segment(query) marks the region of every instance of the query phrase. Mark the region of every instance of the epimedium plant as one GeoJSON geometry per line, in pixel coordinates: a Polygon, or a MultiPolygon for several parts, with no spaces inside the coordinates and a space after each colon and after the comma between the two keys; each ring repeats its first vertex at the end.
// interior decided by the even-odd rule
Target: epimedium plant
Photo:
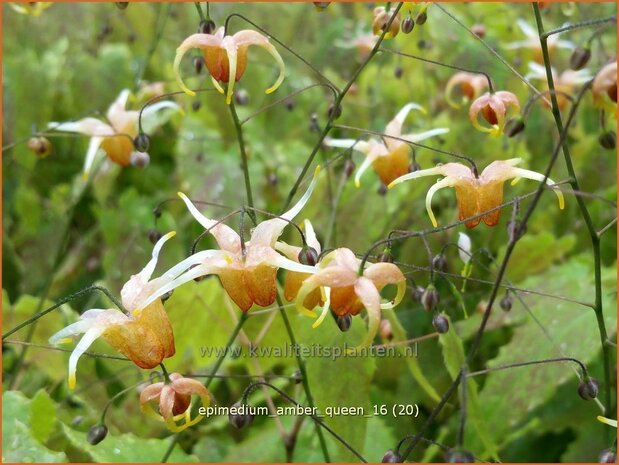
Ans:
{"type": "Polygon", "coordinates": [[[616,452],[609,425],[617,404],[611,367],[615,361],[614,274],[615,182],[607,149],[615,147],[616,69],[610,42],[616,12],[613,5],[448,5],[427,3],[351,4],[127,4],[76,5],[68,14],[96,18],[101,30],[88,46],[57,41],[38,71],[52,90],[48,96],[24,87],[16,77],[30,67],[37,39],[26,39],[24,55],[15,48],[28,29],[55,25],[65,5],[14,5],[6,56],[8,94],[18,104],[39,96],[37,108],[20,115],[5,96],[4,112],[13,124],[4,130],[5,198],[6,241],[3,348],[5,402],[15,402],[33,414],[3,413],[8,449],[12,460],[119,460],[106,451],[122,450],[124,461],[142,461],[135,440],[161,457],[147,460],[363,461],[610,460],[616,452]],[[425,206],[433,227],[428,226],[419,182],[394,185],[429,175],[442,177],[426,191],[425,206]],[[504,197],[503,182],[524,177],[538,182],[504,197]],[[240,407],[228,416],[202,414],[211,405],[240,407]],[[378,191],[361,185],[360,177],[372,166],[378,191]],[[273,64],[247,52],[254,44],[276,59],[273,64]],[[304,414],[278,416],[281,405],[297,406],[304,414]],[[255,348],[293,347],[282,357],[255,348]],[[541,441],[554,444],[549,455],[535,455],[541,441]],[[166,271],[154,273],[164,242],[166,271]],[[454,187],[457,207],[448,195],[436,193],[443,187],[454,187]],[[547,199],[548,189],[558,195],[559,209],[547,199]],[[86,151],[83,173],[74,168],[86,151]],[[379,350],[392,349],[394,356],[380,357],[379,350]],[[516,439],[526,441],[527,453],[517,447],[516,439]],[[274,418],[254,413],[259,405],[274,418]],[[197,225],[179,208],[184,204],[197,225]]]}

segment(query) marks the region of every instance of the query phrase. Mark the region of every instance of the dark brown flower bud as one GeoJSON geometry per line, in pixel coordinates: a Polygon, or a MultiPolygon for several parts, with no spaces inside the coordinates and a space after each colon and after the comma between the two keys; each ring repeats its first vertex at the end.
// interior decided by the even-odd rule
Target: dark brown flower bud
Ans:
{"type": "Polygon", "coordinates": [[[401,31],[406,34],[408,34],[414,29],[415,23],[415,22],[412,17],[408,16],[402,21],[401,26],[401,31]]]}
{"type": "Polygon", "coordinates": [[[402,461],[400,456],[392,450],[390,448],[385,454],[382,459],[381,463],[401,463],[402,461]]]}
{"type": "Polygon", "coordinates": [[[512,297],[507,292],[502,298],[500,301],[500,306],[503,311],[508,312],[510,311],[512,307],[513,301],[512,297]]]}
{"type": "Polygon", "coordinates": [[[245,106],[249,104],[249,95],[247,91],[243,89],[238,89],[240,90],[235,91],[234,95],[236,103],[241,106],[245,106]]]}
{"type": "Polygon", "coordinates": [[[424,288],[420,286],[415,286],[417,287],[414,287],[411,293],[412,299],[420,303],[422,300],[422,298],[425,292],[424,288]]]}
{"type": "Polygon", "coordinates": [[[87,434],[87,442],[92,445],[96,445],[103,441],[107,435],[108,429],[105,425],[99,424],[91,427],[87,434]]]}
{"type": "Polygon", "coordinates": [[[445,457],[445,463],[473,463],[475,460],[473,455],[469,452],[465,450],[459,449],[451,449],[446,452],[445,457]]]}
{"type": "Polygon", "coordinates": [[[289,111],[290,111],[294,110],[295,106],[295,102],[293,98],[289,98],[284,101],[285,108],[289,111]]]}
{"type": "Polygon", "coordinates": [[[352,324],[352,315],[348,314],[347,315],[341,316],[336,316],[336,322],[341,332],[347,332],[350,328],[352,324]]]}
{"type": "Polygon", "coordinates": [[[317,11],[322,11],[326,9],[330,4],[332,2],[313,2],[314,5],[317,11]]]}
{"type": "Polygon", "coordinates": [[[198,32],[204,34],[211,34],[215,31],[216,27],[215,22],[210,19],[206,20],[203,20],[199,22],[198,32]]]}
{"type": "Polygon", "coordinates": [[[381,254],[377,257],[377,262],[393,263],[394,262],[394,258],[392,254],[391,253],[389,248],[385,248],[381,254]]]}
{"type": "Polygon", "coordinates": [[[194,100],[192,103],[192,109],[195,113],[197,111],[201,108],[201,104],[200,100],[194,100]]]}
{"type": "Polygon", "coordinates": [[[611,130],[604,132],[599,136],[598,141],[601,146],[606,149],[610,150],[614,150],[616,146],[616,133],[611,130]]]}
{"type": "Polygon", "coordinates": [[[397,66],[394,70],[394,76],[396,79],[400,79],[402,77],[403,73],[403,69],[399,66],[397,66]]]}
{"type": "Polygon", "coordinates": [[[570,68],[573,70],[580,70],[584,68],[590,60],[591,56],[591,51],[589,48],[577,47],[573,52],[570,58],[570,68]]]}
{"type": "Polygon", "coordinates": [[[415,20],[415,23],[420,26],[426,23],[428,17],[427,15],[427,11],[425,10],[418,14],[415,20]]]}
{"type": "Polygon", "coordinates": [[[296,370],[293,374],[292,377],[292,379],[296,385],[301,383],[303,379],[302,374],[300,370],[296,370]]]}
{"type": "Polygon", "coordinates": [[[344,171],[347,178],[350,178],[354,172],[355,168],[356,168],[355,164],[351,159],[347,159],[345,162],[344,167],[344,171]]]}
{"type": "Polygon", "coordinates": [[[328,117],[330,118],[337,119],[341,116],[342,112],[342,110],[341,105],[334,106],[334,104],[329,105],[328,113],[328,117]]]}
{"type": "Polygon", "coordinates": [[[28,141],[27,145],[28,149],[32,152],[39,158],[44,158],[48,156],[52,153],[52,146],[50,141],[46,138],[41,136],[31,137],[28,141]]]}
{"type": "Polygon", "coordinates": [[[147,233],[149,241],[153,244],[156,244],[162,236],[162,234],[159,230],[155,229],[149,229],[147,233]]]}
{"type": "Polygon", "coordinates": [[[205,61],[204,63],[204,58],[200,56],[197,56],[193,58],[193,65],[196,72],[196,74],[200,74],[202,71],[204,67],[205,61]]]}
{"type": "Polygon", "coordinates": [[[471,27],[471,32],[472,32],[477,36],[482,39],[485,37],[486,33],[486,29],[484,25],[482,24],[476,24],[471,27]]]}
{"type": "Polygon", "coordinates": [[[515,118],[511,118],[507,121],[505,125],[504,132],[507,137],[513,137],[522,132],[525,128],[524,122],[522,118],[517,117],[515,118]]]}
{"type": "Polygon", "coordinates": [[[299,263],[306,265],[313,266],[317,265],[318,259],[318,255],[317,250],[310,246],[304,246],[299,253],[298,256],[299,263]]]}
{"type": "Polygon", "coordinates": [[[393,333],[392,326],[389,320],[383,318],[380,322],[378,331],[382,339],[385,340],[389,341],[393,339],[393,333]]]}
{"type": "Polygon", "coordinates": [[[135,148],[138,152],[147,152],[149,148],[150,143],[150,139],[148,135],[142,132],[142,133],[138,134],[133,141],[133,144],[135,148]]]}
{"type": "Polygon", "coordinates": [[[435,256],[434,256],[432,260],[432,268],[440,272],[445,272],[447,268],[447,263],[446,259],[443,254],[439,254],[435,256]]]}
{"type": "Polygon", "coordinates": [[[385,196],[387,193],[388,189],[386,185],[382,183],[381,183],[378,189],[377,193],[381,196],[385,196]]]}
{"type": "Polygon", "coordinates": [[[433,311],[436,307],[440,300],[439,294],[434,286],[431,283],[425,290],[421,298],[422,305],[423,305],[425,310],[429,312],[433,311]]]}
{"type": "Polygon", "coordinates": [[[599,383],[595,378],[587,377],[580,382],[578,389],[578,393],[582,399],[586,400],[590,400],[594,399],[598,396],[599,390],[599,383]]]}
{"type": "MultiPolygon", "coordinates": [[[[229,420],[231,425],[240,430],[248,426],[253,422],[254,416],[248,412],[246,413],[231,413],[229,416],[229,420]]],[[[237,408],[243,407],[238,403],[233,406],[237,408]]],[[[246,410],[249,406],[244,406],[246,410]]]]}
{"type": "Polygon", "coordinates": [[[433,318],[432,323],[433,326],[438,333],[443,334],[448,332],[449,330],[450,324],[449,326],[449,321],[444,315],[440,314],[436,314],[433,318]]]}

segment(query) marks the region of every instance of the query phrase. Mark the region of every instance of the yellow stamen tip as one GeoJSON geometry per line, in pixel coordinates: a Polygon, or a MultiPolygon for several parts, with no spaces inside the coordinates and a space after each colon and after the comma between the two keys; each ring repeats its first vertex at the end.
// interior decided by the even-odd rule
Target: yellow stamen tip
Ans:
{"type": "Polygon", "coordinates": [[[318,175],[321,169],[321,166],[319,165],[317,165],[315,169],[314,176],[318,175]]]}
{"type": "Polygon", "coordinates": [[[76,384],[76,376],[73,374],[69,376],[68,383],[69,389],[72,390],[75,388],[76,384]]]}
{"type": "Polygon", "coordinates": [[[355,187],[359,188],[360,186],[360,182],[359,180],[355,180],[355,187]]]}
{"type": "Polygon", "coordinates": [[[397,184],[396,181],[393,181],[391,182],[387,185],[388,190],[389,189],[390,189],[396,185],[397,184]]]}

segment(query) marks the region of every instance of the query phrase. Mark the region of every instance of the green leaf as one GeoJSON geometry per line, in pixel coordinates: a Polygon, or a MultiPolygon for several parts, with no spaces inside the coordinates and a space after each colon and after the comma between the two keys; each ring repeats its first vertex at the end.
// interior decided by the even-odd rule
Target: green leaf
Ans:
{"type": "MultiPolygon", "coordinates": [[[[493,437],[488,428],[481,410],[480,403],[478,396],[478,388],[474,379],[468,379],[466,384],[467,386],[466,396],[467,412],[467,424],[472,424],[476,434],[469,434],[465,436],[465,444],[477,457],[490,457],[498,461],[498,449],[493,437]],[[470,437],[478,438],[482,445],[470,446],[470,437]]],[[[440,343],[443,348],[443,355],[447,369],[452,379],[457,378],[466,359],[463,344],[454,327],[450,323],[451,329],[446,333],[438,335],[440,343]]],[[[459,387],[462,389],[462,382],[459,387]]],[[[445,318],[450,318],[446,314],[445,318]]]]}
{"type": "MultiPolygon", "coordinates": [[[[100,462],[131,463],[160,462],[170,444],[171,438],[161,439],[144,439],[136,436],[132,433],[126,433],[116,436],[109,433],[103,441],[95,446],[87,442],[85,433],[76,431],[62,423],[63,430],[71,444],[75,447],[89,454],[93,461],[100,462]]],[[[194,456],[186,454],[177,444],[169,457],[168,462],[196,462],[197,460],[194,456]]]]}
{"type": "Polygon", "coordinates": [[[33,436],[41,442],[45,442],[56,428],[56,406],[45,390],[41,389],[36,394],[32,400],[30,408],[30,421],[33,436]]]}

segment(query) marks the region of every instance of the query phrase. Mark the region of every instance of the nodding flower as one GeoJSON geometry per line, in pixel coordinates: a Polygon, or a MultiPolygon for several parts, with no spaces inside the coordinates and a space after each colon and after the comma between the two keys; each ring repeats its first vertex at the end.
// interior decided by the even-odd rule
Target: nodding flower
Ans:
{"type": "Polygon", "coordinates": [[[175,352],[174,337],[171,325],[160,299],[149,299],[151,292],[173,279],[185,269],[175,266],[159,278],[150,279],[158,260],[159,253],[164,243],[170,238],[174,236],[176,232],[170,232],[162,237],[154,247],[151,259],[141,272],[131,277],[121,290],[122,305],[128,310],[128,314],[116,309],[91,309],[83,313],[78,321],[60,330],[50,338],[49,342],[54,345],[65,342],[70,342],[72,337],[84,334],[69,358],[69,388],[74,389],[76,382],[76,372],[78,360],[97,338],[101,337],[114,348],[134,362],[138,367],[148,369],[154,368],[166,358],[173,356],[175,352]]]}
{"type": "Polygon", "coordinates": [[[485,75],[466,72],[458,72],[452,76],[447,83],[445,92],[447,104],[455,108],[460,108],[461,104],[454,101],[454,94],[459,94],[462,104],[472,101],[481,95],[484,90],[488,87],[488,81],[485,75]]]}
{"type": "Polygon", "coordinates": [[[506,121],[506,116],[509,107],[513,107],[516,111],[520,111],[520,105],[518,99],[513,93],[505,91],[499,91],[492,93],[488,92],[474,100],[469,109],[469,118],[475,128],[483,132],[486,132],[493,136],[498,136],[503,133],[506,121]],[[480,113],[491,126],[482,126],[479,122],[478,118],[480,113]]]}
{"type": "Polygon", "coordinates": [[[616,118],[617,100],[617,62],[615,61],[602,67],[595,77],[592,86],[593,101],[595,105],[607,111],[616,118]]]}
{"type": "Polygon", "coordinates": [[[254,30],[243,30],[231,35],[225,35],[224,27],[220,27],[214,34],[197,33],[187,37],[177,49],[174,64],[174,72],[178,83],[182,90],[189,95],[196,95],[193,91],[187,88],[180,75],[180,64],[183,57],[190,48],[198,48],[203,51],[205,62],[215,88],[223,95],[224,91],[220,83],[227,83],[226,103],[230,104],[232,100],[234,83],[240,80],[246,68],[247,62],[247,51],[249,46],[254,45],[264,48],[273,56],[279,67],[279,75],[275,83],[265,91],[268,95],[273,92],[281,85],[284,78],[285,68],[284,62],[274,46],[270,43],[268,38],[254,30]]]}
{"type": "Polygon", "coordinates": [[[10,2],[9,4],[13,10],[21,14],[33,16],[40,16],[44,10],[48,8],[53,5],[53,2],[25,2],[21,3],[15,2],[10,2]]]}
{"type": "Polygon", "coordinates": [[[180,373],[171,373],[169,377],[169,382],[157,382],[146,387],[140,394],[140,401],[142,412],[156,419],[164,422],[170,431],[179,432],[201,421],[205,415],[197,415],[192,420],[191,415],[192,396],[198,396],[203,407],[207,408],[210,404],[211,400],[209,392],[205,386],[195,379],[183,377],[180,373]],[[153,409],[153,404],[157,404],[157,410],[153,409]]]}
{"type": "MultiPolygon", "coordinates": [[[[302,284],[312,274],[293,271],[287,271],[284,285],[284,296],[288,302],[295,299],[302,284]]],[[[313,248],[318,257],[322,251],[321,246],[318,240],[313,227],[310,221],[306,219],[303,223],[306,242],[307,246],[313,248]]],[[[302,247],[294,246],[278,241],[275,246],[277,250],[285,255],[290,259],[299,263],[299,255],[303,249],[302,247]]],[[[323,301],[320,290],[318,289],[308,295],[305,302],[306,308],[313,308],[318,305],[322,305],[323,301]]]]}
{"type": "Polygon", "coordinates": [[[198,252],[179,263],[177,266],[189,270],[176,279],[166,283],[150,295],[149,300],[153,300],[175,288],[196,278],[211,274],[216,274],[230,297],[245,313],[255,304],[264,307],[274,303],[276,296],[276,276],[278,268],[305,273],[315,273],[315,267],[304,265],[284,257],[275,250],[276,241],[290,221],[301,211],[313,192],[320,169],[317,167],[312,182],[297,204],[280,216],[260,223],[252,230],[250,241],[244,242],[237,232],[225,224],[205,217],[184,194],[179,193],[193,217],[215,238],[220,250],[209,250],[198,252]]]}
{"type": "MultiPolygon", "coordinates": [[[[383,7],[376,7],[373,11],[372,33],[376,36],[380,36],[387,26],[393,14],[393,11],[388,11],[383,7]]],[[[385,39],[390,39],[396,37],[400,29],[400,18],[398,13],[391,23],[391,24],[384,36],[385,39]]]]}
{"type": "MultiPolygon", "coordinates": [[[[62,123],[52,122],[48,124],[48,129],[66,132],[73,132],[90,136],[90,142],[87,151],[84,166],[84,177],[88,176],[96,157],[99,147],[103,150],[109,159],[122,166],[126,166],[130,164],[135,153],[139,153],[135,149],[133,141],[138,134],[139,128],[139,111],[126,110],[127,101],[130,95],[130,90],[123,90],[107,111],[105,121],[90,117],[73,122],[66,122],[62,123]]],[[[148,106],[142,111],[142,125],[154,129],[154,114],[165,108],[180,109],[178,105],[171,101],[160,101],[148,106]]]]}
{"type": "MultiPolygon", "coordinates": [[[[470,218],[465,224],[468,229],[476,226],[482,221],[489,226],[494,226],[498,223],[500,215],[500,208],[476,218],[472,218],[497,207],[503,202],[503,183],[512,178],[511,186],[515,184],[522,178],[532,179],[540,182],[544,181],[544,175],[536,172],[515,167],[522,161],[521,157],[508,160],[491,162],[477,178],[470,167],[457,163],[448,163],[429,169],[412,172],[399,178],[390,184],[390,188],[402,182],[427,176],[445,176],[429,189],[426,198],[426,209],[434,227],[437,227],[437,222],[431,207],[432,198],[438,190],[447,187],[453,187],[456,192],[456,198],[459,210],[459,220],[470,218]]],[[[547,178],[546,183],[552,187],[558,198],[560,210],[564,208],[564,198],[562,193],[551,179],[547,178]]]]}
{"type": "MultiPolygon", "coordinates": [[[[524,40],[512,42],[504,45],[504,48],[508,50],[525,49],[529,49],[533,51],[533,57],[536,62],[543,63],[543,55],[538,31],[522,19],[518,19],[517,23],[520,29],[526,38],[524,40]]],[[[559,39],[559,34],[553,34],[547,38],[547,43],[548,51],[551,56],[556,49],[560,48],[572,50],[577,46],[572,42],[559,39]]]]}
{"type": "Polygon", "coordinates": [[[304,281],[298,292],[296,302],[297,309],[303,314],[317,319],[313,325],[314,329],[321,324],[331,308],[337,316],[358,315],[364,307],[368,315],[368,330],[366,336],[358,347],[367,346],[371,344],[379,328],[381,317],[381,309],[393,308],[400,303],[404,296],[406,289],[406,278],[396,265],[384,262],[372,264],[363,270],[363,274],[359,276],[360,261],[349,248],[338,248],[326,255],[318,265],[319,271],[308,278],[304,281]],[[306,306],[308,295],[319,289],[324,292],[325,300],[320,317],[315,313],[313,309],[306,306]],[[381,303],[380,291],[385,287],[392,284],[397,286],[397,293],[392,302],[381,303]]]}
{"type": "Polygon", "coordinates": [[[367,169],[372,166],[382,182],[386,185],[409,171],[409,156],[412,150],[407,142],[416,143],[434,136],[449,132],[449,128],[438,128],[415,134],[402,134],[402,126],[405,119],[411,110],[418,110],[425,113],[423,107],[415,103],[407,103],[387,126],[381,139],[371,139],[366,142],[353,139],[326,139],[325,144],[330,147],[351,148],[362,153],[367,156],[355,174],[355,186],[360,187],[360,178],[367,169]]]}
{"type": "MultiPolygon", "coordinates": [[[[592,77],[590,70],[585,68],[577,71],[571,70],[566,70],[559,75],[554,69],[551,69],[556,93],[557,102],[560,110],[564,109],[568,102],[571,95],[576,87],[590,81],[592,77]]],[[[529,80],[540,80],[547,83],[546,67],[534,62],[529,62],[529,73],[524,77],[529,80]]],[[[548,102],[544,100],[543,103],[546,107],[549,107],[548,102]]]]}

